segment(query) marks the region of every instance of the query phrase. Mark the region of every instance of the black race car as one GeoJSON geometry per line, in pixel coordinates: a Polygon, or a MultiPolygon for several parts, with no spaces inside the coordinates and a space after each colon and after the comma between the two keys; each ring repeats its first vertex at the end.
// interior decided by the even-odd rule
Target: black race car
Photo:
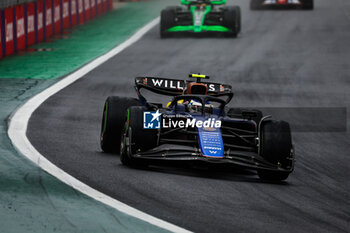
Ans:
{"type": "Polygon", "coordinates": [[[268,180],[285,180],[294,169],[294,152],[289,123],[282,121],[272,120],[270,116],[263,116],[261,111],[254,109],[228,108],[227,105],[234,96],[230,85],[200,81],[208,76],[197,74],[189,75],[197,80],[181,80],[151,77],[139,77],[135,79],[135,88],[139,99],[114,96],[108,97],[105,103],[102,121],[100,142],[103,152],[120,152],[121,162],[125,165],[135,167],[157,164],[163,165],[172,164],[202,164],[218,166],[231,166],[257,170],[259,177],[268,180]],[[173,96],[172,100],[165,106],[159,103],[149,103],[141,93],[143,89],[162,95],[173,96]]]}
{"type": "Polygon", "coordinates": [[[308,10],[312,10],[314,7],[314,1],[312,0],[251,0],[250,4],[250,8],[253,10],[268,9],[279,8],[296,8],[308,10]]]}

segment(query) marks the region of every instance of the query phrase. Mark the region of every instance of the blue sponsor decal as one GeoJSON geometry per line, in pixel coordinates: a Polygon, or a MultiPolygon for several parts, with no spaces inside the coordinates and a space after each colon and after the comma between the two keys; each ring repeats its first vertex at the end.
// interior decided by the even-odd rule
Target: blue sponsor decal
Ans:
{"type": "Polygon", "coordinates": [[[198,130],[200,148],[203,155],[209,157],[220,158],[224,157],[224,148],[222,136],[220,128],[208,127],[200,127],[202,128],[197,128],[198,130]]]}
{"type": "Polygon", "coordinates": [[[161,112],[160,114],[158,109],[156,112],[147,112],[147,111],[143,113],[143,128],[146,129],[160,129],[161,125],[161,119],[160,121],[161,112]]]}

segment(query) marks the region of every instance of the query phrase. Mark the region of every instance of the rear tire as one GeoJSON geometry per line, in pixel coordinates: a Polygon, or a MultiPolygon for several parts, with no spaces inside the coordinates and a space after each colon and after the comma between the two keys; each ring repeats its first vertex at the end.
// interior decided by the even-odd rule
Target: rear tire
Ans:
{"type": "Polygon", "coordinates": [[[123,127],[126,109],[127,109],[131,106],[136,106],[140,105],[140,101],[134,98],[130,98],[114,96],[109,96],[105,102],[104,109],[102,119],[100,139],[100,143],[101,149],[105,152],[109,153],[114,152],[119,152],[120,148],[120,142],[121,134],[123,127]]]}
{"type": "Polygon", "coordinates": [[[131,156],[139,152],[143,152],[153,148],[157,145],[157,136],[158,130],[152,129],[143,129],[143,115],[144,111],[147,111],[147,108],[140,106],[132,106],[127,111],[127,116],[123,133],[121,141],[121,149],[120,151],[121,157],[120,157],[122,164],[133,167],[138,167],[148,165],[143,162],[141,162],[131,156]]]}
{"type": "MultiPolygon", "coordinates": [[[[260,137],[259,154],[265,159],[272,164],[279,165],[281,168],[290,169],[293,164],[291,156],[293,147],[292,146],[292,139],[291,134],[290,127],[288,123],[283,121],[276,121],[271,120],[267,121],[262,121],[260,128],[260,137]]],[[[275,181],[281,181],[287,179],[289,175],[289,172],[273,171],[259,170],[258,173],[259,177],[264,180],[275,181]]]]}
{"type": "Polygon", "coordinates": [[[175,26],[175,22],[176,10],[180,7],[169,7],[161,11],[160,28],[160,34],[161,38],[167,38],[172,34],[166,30],[170,28],[174,26],[175,26]]]}
{"type": "Polygon", "coordinates": [[[314,8],[314,1],[312,0],[303,0],[302,5],[303,3],[303,9],[308,10],[313,10],[314,8]]]}

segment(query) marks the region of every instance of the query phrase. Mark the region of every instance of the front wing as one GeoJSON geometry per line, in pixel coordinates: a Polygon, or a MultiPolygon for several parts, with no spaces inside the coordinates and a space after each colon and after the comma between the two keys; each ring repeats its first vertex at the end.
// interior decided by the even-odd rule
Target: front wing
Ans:
{"type": "Polygon", "coordinates": [[[247,169],[258,170],[277,171],[289,173],[293,172],[294,166],[294,153],[292,150],[290,158],[292,161],[292,166],[286,169],[274,164],[270,163],[260,156],[255,152],[229,150],[224,152],[224,157],[222,158],[205,157],[201,154],[199,149],[195,147],[186,146],[169,144],[165,144],[147,151],[134,154],[130,156],[137,160],[144,161],[151,164],[172,164],[195,163],[205,163],[215,165],[225,165],[245,168],[247,169]]]}
{"type": "Polygon", "coordinates": [[[200,26],[200,29],[198,26],[190,25],[179,25],[170,28],[166,31],[171,32],[193,32],[197,33],[202,32],[231,32],[233,31],[224,26],[218,25],[206,25],[200,26]]]}

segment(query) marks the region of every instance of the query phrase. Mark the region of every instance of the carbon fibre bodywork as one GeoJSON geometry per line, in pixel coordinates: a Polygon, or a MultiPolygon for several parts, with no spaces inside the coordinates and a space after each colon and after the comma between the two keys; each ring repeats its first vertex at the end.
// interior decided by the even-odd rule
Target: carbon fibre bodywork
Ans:
{"type": "Polygon", "coordinates": [[[140,77],[135,79],[135,88],[141,103],[149,111],[159,111],[162,115],[161,120],[163,124],[154,134],[157,139],[155,145],[146,150],[131,148],[137,146],[132,140],[132,134],[140,134],[147,129],[135,132],[130,127],[127,135],[125,141],[127,155],[131,158],[146,164],[194,164],[199,164],[232,166],[241,167],[249,169],[271,171],[286,173],[291,173],[294,168],[294,151],[292,147],[288,158],[289,162],[287,166],[281,166],[281,164],[268,161],[260,155],[260,127],[262,122],[270,120],[268,116],[257,121],[252,119],[255,113],[248,110],[239,116],[229,115],[226,106],[233,96],[231,86],[217,83],[204,83],[212,88],[207,95],[193,95],[183,94],[183,88],[192,81],[147,77],[140,77]],[[158,104],[149,103],[139,91],[144,88],[159,94],[174,96],[170,104],[165,109],[158,104]],[[166,121],[170,119],[173,122],[177,122],[196,119],[208,120],[213,119],[221,122],[220,126],[216,127],[212,125],[208,127],[199,128],[194,125],[190,125],[190,127],[180,127],[176,124],[166,126],[166,121]],[[195,101],[199,103],[196,107],[195,111],[185,104],[183,104],[189,101],[195,101]],[[214,144],[209,140],[216,141],[214,144]],[[208,103],[214,104],[209,106],[208,103]]]}

